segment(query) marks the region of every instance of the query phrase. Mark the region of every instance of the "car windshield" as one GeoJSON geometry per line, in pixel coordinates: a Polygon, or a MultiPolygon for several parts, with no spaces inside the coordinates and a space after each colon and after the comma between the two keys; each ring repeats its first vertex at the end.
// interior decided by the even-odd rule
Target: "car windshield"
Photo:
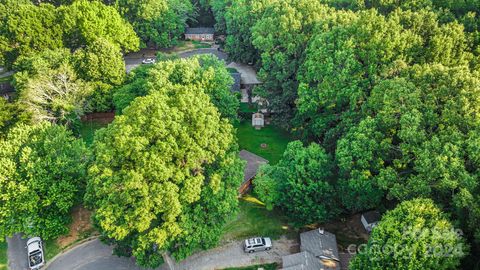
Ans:
{"type": "Polygon", "coordinates": [[[262,237],[261,241],[263,245],[266,245],[264,237],[263,239],[262,237]]]}
{"type": "Polygon", "coordinates": [[[37,251],[32,252],[29,257],[29,262],[30,266],[34,266],[39,264],[42,263],[42,259],[41,252],[37,250],[37,251]]]}

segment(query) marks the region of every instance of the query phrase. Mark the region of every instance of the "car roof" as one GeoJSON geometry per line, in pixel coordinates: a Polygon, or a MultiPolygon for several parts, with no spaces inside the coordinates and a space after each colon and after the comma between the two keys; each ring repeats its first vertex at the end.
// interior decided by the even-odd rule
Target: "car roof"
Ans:
{"type": "Polygon", "coordinates": [[[30,241],[27,243],[28,253],[30,253],[37,250],[41,250],[40,245],[40,240],[38,239],[39,240],[31,241],[30,241]]]}
{"type": "Polygon", "coordinates": [[[259,237],[254,237],[256,238],[251,238],[247,240],[247,241],[249,245],[260,244],[262,243],[262,239],[259,237]]]}

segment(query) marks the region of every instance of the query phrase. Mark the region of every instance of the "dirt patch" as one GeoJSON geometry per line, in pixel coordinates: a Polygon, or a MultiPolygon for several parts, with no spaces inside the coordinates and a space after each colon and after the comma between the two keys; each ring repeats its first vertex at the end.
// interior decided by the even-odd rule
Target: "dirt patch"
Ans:
{"type": "Polygon", "coordinates": [[[90,113],[83,116],[81,120],[83,121],[81,122],[96,122],[105,124],[109,124],[110,123],[114,120],[115,114],[114,112],[104,112],[102,113],[90,113]]]}
{"type": "Polygon", "coordinates": [[[57,239],[57,243],[61,249],[71,245],[77,241],[93,235],[95,231],[91,223],[91,211],[87,210],[82,206],[76,206],[72,211],[72,222],[69,228],[71,232],[67,235],[62,236],[57,239]]]}

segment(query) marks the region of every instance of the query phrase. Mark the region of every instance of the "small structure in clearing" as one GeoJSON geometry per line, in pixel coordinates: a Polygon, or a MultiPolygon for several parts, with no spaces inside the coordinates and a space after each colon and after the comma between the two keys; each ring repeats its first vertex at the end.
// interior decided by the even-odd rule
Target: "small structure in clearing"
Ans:
{"type": "Polygon", "coordinates": [[[261,113],[257,112],[257,113],[252,114],[252,125],[255,129],[259,130],[265,126],[264,115],[261,113]]]}
{"type": "Polygon", "coordinates": [[[187,28],[185,34],[185,38],[186,40],[205,41],[214,41],[214,37],[215,29],[213,28],[203,27],[199,27],[197,28],[187,28]]]}
{"type": "Polygon", "coordinates": [[[366,230],[370,233],[375,226],[377,226],[378,222],[380,221],[381,217],[380,213],[377,211],[370,211],[362,214],[361,219],[361,221],[365,229],[366,230]]]}
{"type": "Polygon", "coordinates": [[[264,164],[267,164],[269,161],[259,156],[245,150],[241,150],[239,154],[241,159],[247,162],[247,163],[244,170],[244,180],[241,185],[239,189],[239,194],[243,194],[247,191],[248,191],[251,186],[253,178],[255,178],[255,177],[260,166],[264,164]]]}

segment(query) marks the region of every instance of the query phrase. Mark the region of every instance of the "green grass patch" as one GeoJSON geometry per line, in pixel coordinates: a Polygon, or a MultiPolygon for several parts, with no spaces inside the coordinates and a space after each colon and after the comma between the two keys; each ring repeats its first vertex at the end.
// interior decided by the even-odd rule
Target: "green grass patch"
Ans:
{"type": "Polygon", "coordinates": [[[239,112],[242,113],[256,113],[258,110],[257,105],[256,103],[252,104],[248,103],[242,103],[244,102],[240,103],[239,112]]]}
{"type": "Polygon", "coordinates": [[[7,242],[0,242],[0,270],[7,270],[7,242]]]}
{"type": "Polygon", "coordinates": [[[278,269],[278,265],[277,263],[274,263],[270,264],[265,264],[250,266],[246,267],[232,268],[227,268],[222,270],[259,270],[257,269],[262,268],[265,270],[274,270],[278,269]]]}
{"type": "Polygon", "coordinates": [[[254,197],[249,195],[247,195],[239,199],[239,203],[240,211],[235,219],[227,223],[224,229],[224,234],[222,238],[223,241],[240,240],[247,238],[258,236],[269,237],[273,239],[278,239],[283,235],[294,236],[292,229],[288,226],[286,218],[279,212],[275,210],[269,211],[265,208],[264,204],[254,197]]]}
{"type": "Polygon", "coordinates": [[[103,123],[94,121],[89,121],[85,122],[82,122],[79,131],[81,137],[85,142],[89,147],[93,142],[95,131],[102,128],[106,127],[108,124],[103,123]]]}
{"type": "Polygon", "coordinates": [[[270,164],[276,164],[281,158],[288,143],[294,139],[289,134],[289,133],[273,125],[268,125],[260,130],[257,130],[251,126],[251,121],[244,120],[240,124],[236,125],[237,131],[237,136],[240,149],[244,149],[269,160],[270,164]],[[266,144],[266,148],[262,148],[260,144],[266,144]]]}
{"type": "Polygon", "coordinates": [[[226,69],[230,72],[228,73],[239,73],[237,69],[229,67],[226,69]]]}
{"type": "Polygon", "coordinates": [[[191,41],[193,45],[194,48],[197,49],[207,48],[211,48],[211,44],[207,43],[206,43],[199,41],[193,40],[195,41],[191,41]]]}
{"type": "Polygon", "coordinates": [[[45,260],[48,261],[61,252],[61,249],[59,245],[57,244],[56,239],[50,239],[52,240],[44,241],[44,248],[45,256],[45,260]]]}

